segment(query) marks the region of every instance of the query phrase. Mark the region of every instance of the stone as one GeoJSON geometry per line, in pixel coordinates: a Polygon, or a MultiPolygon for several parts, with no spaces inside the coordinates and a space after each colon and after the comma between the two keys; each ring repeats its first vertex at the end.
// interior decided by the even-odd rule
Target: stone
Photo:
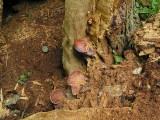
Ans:
{"type": "Polygon", "coordinates": [[[119,85],[116,85],[112,86],[104,86],[104,88],[103,88],[110,96],[117,97],[122,95],[122,93],[126,91],[127,87],[128,86],[122,85],[124,86],[119,85]]]}
{"type": "Polygon", "coordinates": [[[132,74],[137,75],[141,74],[142,70],[142,67],[140,67],[136,68],[133,72],[132,70],[132,74]]]}

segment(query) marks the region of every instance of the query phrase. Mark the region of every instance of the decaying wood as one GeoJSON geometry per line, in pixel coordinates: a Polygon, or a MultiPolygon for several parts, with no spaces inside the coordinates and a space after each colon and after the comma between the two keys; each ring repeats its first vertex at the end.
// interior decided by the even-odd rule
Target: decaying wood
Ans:
{"type": "Polygon", "coordinates": [[[108,42],[109,42],[111,47],[120,55],[122,55],[123,51],[126,49],[133,48],[134,45],[133,40],[132,33],[140,27],[140,20],[138,14],[135,13],[136,6],[135,5],[135,0],[133,0],[125,1],[121,0],[117,9],[115,10],[114,15],[113,22],[109,29],[108,31],[107,29],[107,36],[108,42]]]}
{"type": "Polygon", "coordinates": [[[63,44],[62,42],[63,50],[63,66],[67,73],[69,74],[75,71],[76,70],[85,71],[87,66],[83,64],[81,58],[83,57],[78,55],[80,54],[76,52],[75,51],[73,47],[74,43],[74,42],[88,35],[94,43],[98,42],[98,40],[103,40],[104,37],[106,33],[106,31],[108,27],[112,22],[113,14],[119,3],[119,0],[82,0],[78,2],[74,0],[66,0],[65,3],[65,17],[63,27],[63,44]],[[87,22],[91,17],[93,21],[92,22],[87,29],[87,22]]]}
{"type": "MultiPolygon", "coordinates": [[[[129,48],[133,47],[133,43],[132,32],[136,30],[140,25],[139,17],[138,16],[135,12],[135,0],[124,1],[122,0],[82,0],[77,3],[77,2],[70,0],[66,0],[65,3],[66,3],[65,7],[66,10],[64,23],[63,28],[63,44],[62,42],[63,50],[63,66],[67,73],[69,74],[75,71],[76,70],[85,71],[86,69],[86,65],[81,61],[82,56],[79,57],[79,54],[74,51],[73,46],[74,42],[88,35],[94,43],[96,46],[98,42],[103,41],[107,41],[111,47],[112,49],[116,50],[119,55],[122,55],[123,51],[127,48],[129,48]],[[117,40],[117,36],[119,36],[119,40],[117,40]],[[87,24],[88,22],[88,27],[87,28],[87,24]]],[[[98,46],[97,49],[98,53],[106,55],[105,54],[105,50],[98,51],[98,46]]],[[[105,56],[101,56],[103,60],[105,56]]],[[[103,45],[103,42],[99,43],[103,45]]],[[[104,45],[103,48],[104,49],[104,45]]]]}
{"type": "Polygon", "coordinates": [[[148,21],[144,23],[143,22],[143,27],[136,32],[134,33],[134,37],[135,49],[138,54],[139,52],[139,56],[141,56],[153,53],[154,52],[159,50],[160,48],[160,14],[157,14],[153,20],[154,21],[148,22],[148,21]]]}

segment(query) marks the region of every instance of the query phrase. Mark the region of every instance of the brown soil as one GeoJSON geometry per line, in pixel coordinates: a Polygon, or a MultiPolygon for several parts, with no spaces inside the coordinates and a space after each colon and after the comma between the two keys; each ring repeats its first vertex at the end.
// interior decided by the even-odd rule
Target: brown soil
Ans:
{"type": "Polygon", "coordinates": [[[52,1],[46,2],[31,3],[25,2],[15,6],[19,9],[21,9],[18,14],[14,14],[10,20],[4,22],[4,28],[3,26],[4,35],[7,41],[7,44],[1,46],[0,54],[1,58],[0,84],[0,88],[3,88],[5,97],[6,95],[15,93],[22,94],[22,89],[24,88],[24,96],[29,98],[29,100],[20,100],[17,104],[13,106],[9,106],[9,108],[19,110],[20,112],[19,114],[21,117],[30,115],[40,111],[48,111],[54,109],[50,101],[50,94],[52,89],[54,88],[53,83],[55,80],[57,84],[63,82],[64,75],[63,77],[62,61],[61,63],[62,57],[62,49],[61,45],[62,41],[62,25],[64,17],[64,2],[56,3],[52,1]],[[24,85],[19,85],[15,91],[15,87],[17,83],[17,79],[26,72],[32,72],[32,77],[28,78],[24,85]],[[42,46],[48,46],[49,50],[48,53],[42,53],[42,46]],[[31,14],[31,18],[24,16],[28,13],[31,14]],[[39,83],[34,83],[31,81],[36,81],[39,83]]]}
{"type": "MultiPolygon", "coordinates": [[[[25,117],[41,111],[49,111],[54,109],[49,97],[52,90],[58,88],[69,92],[69,88],[66,83],[66,79],[62,67],[62,49],[61,45],[62,41],[62,26],[64,15],[64,3],[62,2],[56,3],[52,1],[42,2],[34,4],[30,4],[26,2],[17,6],[20,10],[17,14],[13,15],[11,20],[6,21],[3,30],[7,43],[2,45],[1,44],[0,59],[0,88],[3,88],[5,98],[14,94],[20,94],[21,96],[28,97],[29,100],[20,100],[14,105],[8,106],[8,108],[13,109],[12,113],[8,118],[4,118],[5,120],[10,119],[17,119],[21,117],[25,117]],[[24,85],[18,84],[16,88],[17,80],[23,73],[31,71],[32,72],[32,76],[28,78],[24,85]],[[42,47],[47,45],[49,49],[48,53],[42,53],[42,47]],[[25,16],[27,13],[31,14],[31,18],[25,16]]],[[[70,99],[66,100],[62,110],[78,110],[81,108],[99,108],[107,108],[111,110],[110,113],[103,113],[103,109],[98,112],[97,116],[90,116],[90,119],[131,119],[157,120],[160,119],[160,67],[160,61],[151,62],[145,58],[139,59],[132,50],[127,50],[124,54],[125,60],[118,66],[113,66],[114,58],[113,60],[112,50],[107,43],[101,43],[103,49],[109,52],[96,55],[96,58],[87,58],[88,66],[87,70],[89,79],[86,84],[82,89],[80,95],[80,99],[70,99]],[[142,66],[143,68],[142,74],[138,75],[133,75],[132,72],[135,68],[142,66]],[[107,118],[106,118],[107,114],[111,115],[107,118]],[[119,90],[113,90],[113,88],[117,89],[119,90]],[[150,88],[147,86],[150,85],[150,88]]],[[[102,50],[97,50],[100,54],[102,50]]]]}

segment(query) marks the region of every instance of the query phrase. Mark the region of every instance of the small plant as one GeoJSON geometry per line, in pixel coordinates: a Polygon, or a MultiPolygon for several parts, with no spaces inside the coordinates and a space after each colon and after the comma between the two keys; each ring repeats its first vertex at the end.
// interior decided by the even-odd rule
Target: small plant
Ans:
{"type": "Polygon", "coordinates": [[[29,19],[30,21],[32,17],[30,13],[28,11],[25,15],[25,17],[28,17],[29,19]]]}
{"type": "Polygon", "coordinates": [[[19,28],[18,31],[21,31],[23,29],[19,28]]]}
{"type": "Polygon", "coordinates": [[[94,40],[93,42],[92,40],[92,44],[95,46],[94,40]]]}
{"type": "Polygon", "coordinates": [[[118,56],[117,52],[113,50],[113,52],[115,60],[115,64],[121,63],[124,59],[125,58],[123,58],[119,56],[118,56]]]}
{"type": "Polygon", "coordinates": [[[120,35],[118,33],[117,37],[117,40],[120,41],[120,35]]]}
{"type": "Polygon", "coordinates": [[[148,87],[146,88],[151,89],[151,86],[149,85],[146,86],[148,87]]]}
{"type": "Polygon", "coordinates": [[[28,77],[30,77],[32,74],[32,72],[27,72],[29,73],[25,73],[18,78],[17,81],[19,84],[24,84],[28,77]]]}
{"type": "Polygon", "coordinates": [[[136,8],[137,6],[136,14],[137,12],[142,20],[146,20],[147,19],[155,16],[155,14],[160,12],[160,0],[137,0],[136,3],[136,8]]]}

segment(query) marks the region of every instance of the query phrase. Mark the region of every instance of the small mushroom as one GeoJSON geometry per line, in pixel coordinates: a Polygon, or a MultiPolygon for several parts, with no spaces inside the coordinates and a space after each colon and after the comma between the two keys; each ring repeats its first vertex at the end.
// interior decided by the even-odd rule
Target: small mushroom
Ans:
{"type": "Polygon", "coordinates": [[[96,50],[91,41],[89,37],[85,37],[85,38],[79,40],[75,42],[74,47],[78,52],[85,54],[89,56],[94,56],[94,55],[96,52],[96,50]]]}
{"type": "Polygon", "coordinates": [[[73,95],[78,95],[81,88],[81,86],[85,85],[85,83],[88,78],[79,71],[76,71],[71,74],[69,76],[67,81],[68,85],[72,86],[71,87],[71,90],[73,95]]]}
{"type": "Polygon", "coordinates": [[[50,96],[50,99],[53,104],[54,104],[55,108],[57,108],[56,106],[58,106],[58,109],[60,107],[62,106],[66,97],[65,98],[65,93],[60,89],[56,89],[58,90],[53,91],[50,96]]]}

